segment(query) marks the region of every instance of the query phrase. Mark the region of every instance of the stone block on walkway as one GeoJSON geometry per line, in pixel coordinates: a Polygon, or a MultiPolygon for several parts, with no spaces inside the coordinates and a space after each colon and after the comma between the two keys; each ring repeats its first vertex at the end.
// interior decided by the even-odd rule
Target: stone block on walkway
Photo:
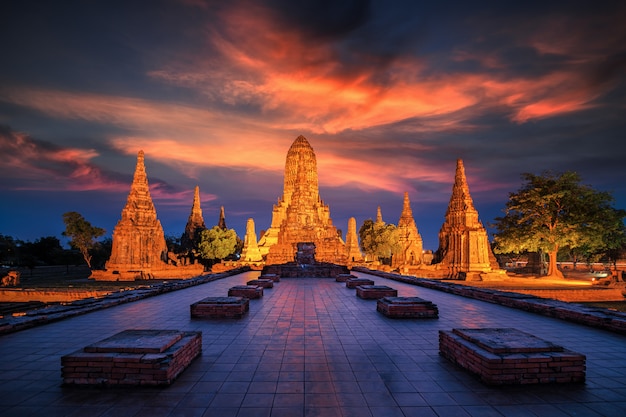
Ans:
{"type": "Polygon", "coordinates": [[[569,350],[525,332],[512,328],[481,328],[477,329],[452,329],[452,331],[439,331],[439,351],[442,356],[472,373],[478,375],[482,382],[490,385],[568,383],[585,381],[586,356],[569,350]]]}
{"type": "Polygon", "coordinates": [[[202,352],[202,332],[185,332],[174,330],[125,330],[111,337],[64,356],[61,359],[63,384],[68,385],[102,385],[109,386],[168,385],[202,352]]]}
{"type": "Polygon", "coordinates": [[[350,278],[345,281],[345,284],[347,288],[355,289],[357,286],[362,285],[373,285],[375,284],[373,280],[362,278],[350,278]]]}
{"type": "Polygon", "coordinates": [[[377,304],[377,311],[390,318],[438,318],[438,307],[430,301],[417,297],[399,297],[391,296],[378,299],[377,304]]]}
{"type": "Polygon", "coordinates": [[[396,297],[398,293],[397,290],[388,286],[380,285],[361,285],[356,287],[356,296],[363,299],[379,299],[385,297],[396,297]]]}
{"type": "Polygon", "coordinates": [[[231,296],[227,297],[208,297],[195,303],[190,306],[190,311],[191,317],[202,318],[242,318],[249,310],[249,300],[250,299],[238,296],[231,296]]]}
{"type": "Polygon", "coordinates": [[[261,274],[259,277],[259,279],[267,279],[271,280],[275,282],[280,282],[280,275],[272,273],[267,273],[269,274],[261,274]]]}
{"type": "Polygon", "coordinates": [[[270,279],[254,279],[256,280],[251,280],[246,283],[248,285],[255,286],[259,286],[265,289],[266,288],[273,288],[274,281],[270,279]]]}
{"type": "Polygon", "coordinates": [[[349,274],[338,274],[336,278],[336,282],[346,282],[348,279],[357,278],[355,275],[349,274]]]}
{"type": "Polygon", "coordinates": [[[263,297],[263,288],[259,286],[254,285],[240,285],[232,287],[228,290],[228,296],[244,297],[250,299],[255,299],[263,297]]]}

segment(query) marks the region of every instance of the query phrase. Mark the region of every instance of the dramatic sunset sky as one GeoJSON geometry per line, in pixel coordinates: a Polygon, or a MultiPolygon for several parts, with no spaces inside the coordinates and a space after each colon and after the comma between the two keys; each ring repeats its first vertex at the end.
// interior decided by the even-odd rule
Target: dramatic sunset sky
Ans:
{"type": "Polygon", "coordinates": [[[317,154],[321,198],[329,205],[334,224],[345,233],[349,216],[357,218],[357,228],[381,206],[384,221],[397,224],[405,191],[409,192],[414,217],[427,249],[437,250],[438,236],[452,188],[456,159],[463,158],[472,196],[485,226],[501,215],[509,193],[520,189],[522,173],[577,171],[585,184],[614,195],[617,208],[626,208],[626,3],[622,0],[512,2],[385,0],[360,1],[304,0],[244,1],[240,0],[66,1],[8,0],[0,4],[2,52],[0,78],[0,233],[27,241],[50,235],[61,238],[63,212],[76,211],[111,234],[127,198],[138,151],[143,148],[153,200],[166,235],[181,236],[190,211],[194,186],[199,184],[205,222],[210,226],[217,224],[220,205],[225,207],[227,224],[243,238],[246,220],[254,217],[257,233],[270,226],[272,206],[282,193],[285,154],[300,133],[308,139],[317,154]]]}

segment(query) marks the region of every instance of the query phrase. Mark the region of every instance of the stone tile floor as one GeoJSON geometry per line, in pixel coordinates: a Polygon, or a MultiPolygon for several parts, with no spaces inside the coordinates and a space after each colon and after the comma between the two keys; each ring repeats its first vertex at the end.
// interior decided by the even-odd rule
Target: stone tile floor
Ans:
{"type": "Polygon", "coordinates": [[[398,320],[386,318],[376,311],[376,301],[356,298],[355,291],[332,279],[299,278],[283,279],[259,299],[250,301],[250,312],[242,319],[191,319],[189,305],[205,297],[226,295],[229,288],[257,277],[259,272],[250,272],[221,280],[94,312],[0,337],[0,416],[216,416],[262,416],[266,417],[335,416],[381,417],[398,416],[626,416],[626,336],[389,280],[374,276],[375,283],[398,289],[398,296],[417,296],[434,302],[439,307],[440,319],[398,320]],[[513,327],[587,355],[587,381],[583,384],[500,387],[485,386],[472,375],[448,362],[438,355],[438,331],[460,327],[513,327]],[[203,331],[203,354],[169,387],[90,388],[61,386],[60,357],[126,329],[168,329],[203,331]]]}

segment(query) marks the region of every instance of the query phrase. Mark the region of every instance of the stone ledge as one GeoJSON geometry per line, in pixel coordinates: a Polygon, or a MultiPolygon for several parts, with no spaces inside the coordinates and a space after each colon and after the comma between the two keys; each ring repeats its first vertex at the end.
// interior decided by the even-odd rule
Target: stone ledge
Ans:
{"type": "Polygon", "coordinates": [[[242,318],[249,310],[249,298],[229,296],[230,297],[208,297],[195,303],[190,306],[190,316],[196,318],[242,318]]]}
{"type": "Polygon", "coordinates": [[[356,296],[363,299],[379,299],[385,297],[397,297],[397,290],[387,286],[381,285],[360,285],[356,287],[356,296]]]}
{"type": "Polygon", "coordinates": [[[358,286],[363,285],[373,285],[375,284],[373,280],[362,278],[351,278],[345,281],[345,285],[347,288],[354,289],[358,286]]]}
{"type": "Polygon", "coordinates": [[[170,385],[202,351],[202,332],[181,332],[173,330],[127,330],[61,358],[63,385],[105,385],[109,386],[170,385]]]}
{"type": "Polygon", "coordinates": [[[228,296],[240,297],[244,297],[250,299],[257,299],[263,297],[263,288],[259,286],[245,285],[240,285],[232,287],[228,290],[228,296]]]}
{"type": "Polygon", "coordinates": [[[385,297],[377,300],[377,311],[390,318],[438,318],[438,307],[430,301],[424,300],[418,297],[385,297]]]}
{"type": "Polygon", "coordinates": [[[255,286],[259,286],[265,289],[268,288],[273,288],[274,281],[270,279],[254,279],[256,280],[251,280],[246,283],[248,285],[255,286]]]}
{"type": "Polygon", "coordinates": [[[439,351],[442,356],[479,377],[485,384],[494,385],[564,383],[579,383],[585,381],[586,359],[585,355],[570,351],[527,333],[511,328],[488,328],[486,329],[454,329],[450,331],[439,331],[439,351]]]}

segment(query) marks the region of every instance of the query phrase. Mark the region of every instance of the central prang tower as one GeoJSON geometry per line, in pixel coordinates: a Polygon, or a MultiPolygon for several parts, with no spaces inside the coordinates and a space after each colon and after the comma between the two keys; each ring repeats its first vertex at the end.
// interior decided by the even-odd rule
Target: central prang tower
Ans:
{"type": "Polygon", "coordinates": [[[285,167],[283,195],[273,207],[271,227],[264,233],[259,242],[259,248],[266,261],[266,265],[294,262],[298,243],[311,242],[315,245],[315,261],[342,264],[346,263],[345,245],[331,219],[329,207],[321,200],[319,193],[316,157],[312,147],[304,136],[298,136],[291,146],[287,154],[285,167]]]}

